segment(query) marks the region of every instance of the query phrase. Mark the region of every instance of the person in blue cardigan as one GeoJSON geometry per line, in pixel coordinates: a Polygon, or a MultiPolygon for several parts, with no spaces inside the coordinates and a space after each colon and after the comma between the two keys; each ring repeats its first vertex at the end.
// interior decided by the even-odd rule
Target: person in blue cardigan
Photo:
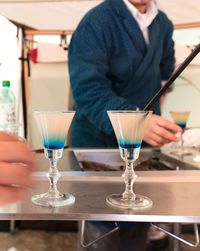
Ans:
{"type": "MultiPolygon", "coordinates": [[[[117,143],[116,138],[107,114],[107,110],[133,110],[138,109],[142,110],[155,94],[161,87],[161,81],[167,80],[173,72],[175,63],[174,54],[174,44],[172,38],[173,27],[171,22],[163,12],[157,9],[155,3],[151,0],[107,0],[102,3],[88,12],[82,19],[72,37],[70,44],[68,53],[69,61],[69,71],[72,91],[75,103],[76,114],[71,127],[71,147],[82,147],[111,148],[117,147],[117,143]]],[[[114,235],[101,242],[87,250],[100,250],[105,251],[112,247],[112,250],[120,250],[144,251],[146,246],[145,241],[147,229],[146,224],[126,223],[120,230],[121,241],[113,240],[114,235]]],[[[144,142],[149,145],[154,146],[161,146],[166,143],[179,140],[174,134],[180,132],[181,128],[160,116],[160,104],[158,101],[152,109],[154,113],[149,120],[144,135],[144,142]]],[[[97,233],[101,226],[103,228],[102,232],[110,226],[96,222],[95,224],[88,223],[90,228],[90,234],[97,233]]]]}

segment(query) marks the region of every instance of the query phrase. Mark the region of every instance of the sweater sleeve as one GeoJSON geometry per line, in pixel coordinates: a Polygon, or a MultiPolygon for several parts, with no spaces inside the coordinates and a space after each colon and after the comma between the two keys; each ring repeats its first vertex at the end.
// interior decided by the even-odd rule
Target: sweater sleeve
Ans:
{"type": "Polygon", "coordinates": [[[174,42],[172,38],[173,30],[173,26],[171,22],[167,19],[165,23],[165,27],[164,31],[165,31],[163,48],[163,52],[161,61],[160,66],[162,80],[168,80],[172,74],[174,70],[175,64],[174,46],[174,42]]]}
{"type": "Polygon", "coordinates": [[[108,43],[104,41],[107,39],[103,30],[100,26],[95,27],[89,23],[86,23],[78,28],[74,34],[70,43],[68,56],[69,58],[69,69],[70,79],[74,100],[79,113],[87,117],[87,119],[99,129],[108,134],[112,133],[112,128],[107,113],[108,110],[133,110],[134,106],[128,103],[126,99],[117,95],[113,89],[113,84],[109,75],[109,56],[108,43]]]}

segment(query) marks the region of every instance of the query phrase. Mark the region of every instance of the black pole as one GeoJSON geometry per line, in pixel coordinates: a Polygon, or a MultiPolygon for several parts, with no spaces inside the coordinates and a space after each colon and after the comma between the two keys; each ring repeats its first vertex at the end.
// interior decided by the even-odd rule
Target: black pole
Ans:
{"type": "Polygon", "coordinates": [[[200,51],[200,42],[189,55],[181,64],[176,70],[163,87],[159,90],[145,107],[144,109],[145,111],[149,110],[153,109],[152,108],[159,99],[165,92],[169,87],[171,85],[172,85],[177,78],[182,72],[196,56],[200,51]]]}
{"type": "Polygon", "coordinates": [[[23,114],[24,130],[24,137],[27,138],[27,109],[26,94],[25,79],[25,75],[24,60],[23,60],[25,56],[25,48],[24,44],[25,38],[25,32],[23,28],[22,29],[22,44],[21,59],[22,57],[21,64],[21,80],[22,94],[22,98],[23,114]]]}

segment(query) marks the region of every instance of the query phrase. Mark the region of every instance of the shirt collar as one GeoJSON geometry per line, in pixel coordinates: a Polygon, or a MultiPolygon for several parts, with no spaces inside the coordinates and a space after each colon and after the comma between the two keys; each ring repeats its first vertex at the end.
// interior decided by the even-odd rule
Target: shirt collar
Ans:
{"type": "Polygon", "coordinates": [[[158,11],[157,7],[153,1],[151,2],[150,3],[148,7],[147,12],[143,14],[144,13],[140,13],[136,7],[127,0],[123,0],[126,6],[136,20],[139,21],[140,25],[146,28],[150,25],[158,13],[158,11]]]}

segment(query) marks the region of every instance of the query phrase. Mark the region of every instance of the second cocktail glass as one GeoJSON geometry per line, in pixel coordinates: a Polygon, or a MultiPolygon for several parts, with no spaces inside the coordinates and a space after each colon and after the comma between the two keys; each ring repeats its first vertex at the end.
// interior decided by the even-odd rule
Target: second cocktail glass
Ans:
{"type": "Polygon", "coordinates": [[[122,194],[113,194],[109,195],[106,199],[108,204],[115,207],[122,208],[129,208],[134,210],[138,210],[151,207],[153,202],[148,198],[146,196],[138,195],[133,192],[133,185],[136,179],[136,176],[134,170],[134,162],[138,159],[144,131],[146,123],[148,119],[152,112],[150,111],[108,111],[108,115],[110,119],[112,125],[117,139],[120,151],[121,158],[125,161],[126,165],[125,171],[123,175],[125,183],[125,192],[122,194]]]}
{"type": "Polygon", "coordinates": [[[60,112],[61,111],[56,112],[46,111],[36,111],[34,113],[37,125],[41,135],[44,148],[45,157],[49,159],[50,163],[49,171],[47,174],[48,180],[49,178],[50,186],[48,192],[41,194],[32,196],[32,202],[37,205],[48,207],[59,207],[72,204],[75,202],[75,198],[73,195],[60,193],[57,188],[57,184],[58,180],[61,176],[57,168],[57,162],[62,156],[64,146],[67,134],[73,118],[75,113],[74,111],[60,112]]]}
{"type": "Polygon", "coordinates": [[[175,123],[182,128],[182,132],[180,134],[180,148],[177,150],[172,152],[172,154],[180,156],[186,155],[190,155],[192,153],[190,153],[185,149],[183,147],[183,134],[185,130],[186,126],[190,113],[190,111],[170,111],[171,116],[174,122],[175,123]]]}

